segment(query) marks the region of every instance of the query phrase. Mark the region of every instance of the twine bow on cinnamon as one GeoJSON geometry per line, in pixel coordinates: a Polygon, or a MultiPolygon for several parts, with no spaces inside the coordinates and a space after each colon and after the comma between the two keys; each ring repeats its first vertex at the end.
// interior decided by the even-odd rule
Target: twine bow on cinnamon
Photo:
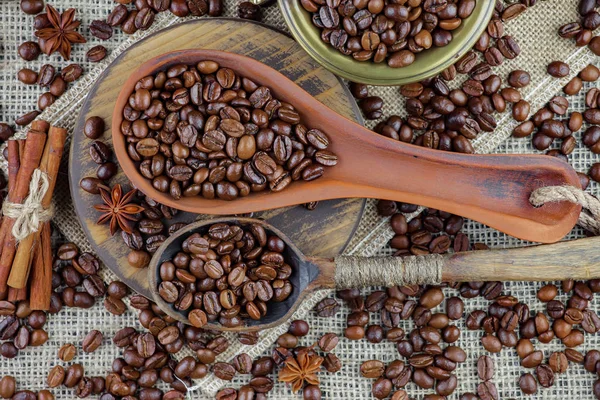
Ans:
{"type": "Polygon", "coordinates": [[[2,208],[3,215],[15,221],[11,232],[17,243],[38,230],[41,224],[52,219],[54,212],[54,207],[52,203],[47,209],[43,207],[42,202],[50,186],[48,175],[37,168],[33,173],[29,188],[29,194],[22,204],[5,201],[2,208]]]}
{"type": "Polygon", "coordinates": [[[580,188],[564,185],[566,186],[551,186],[538,188],[532,192],[529,200],[532,205],[536,207],[540,207],[547,203],[565,201],[581,205],[583,208],[579,217],[578,224],[586,230],[596,235],[600,235],[600,200],[596,197],[584,191],[580,188]]]}

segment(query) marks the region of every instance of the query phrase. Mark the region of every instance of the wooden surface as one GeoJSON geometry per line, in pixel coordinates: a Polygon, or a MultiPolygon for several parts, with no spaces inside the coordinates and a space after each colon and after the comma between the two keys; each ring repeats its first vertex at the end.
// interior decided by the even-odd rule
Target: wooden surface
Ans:
{"type": "MultiPolygon", "coordinates": [[[[135,290],[151,298],[146,270],[138,270],[129,266],[126,259],[129,250],[122,241],[119,233],[111,238],[107,225],[99,226],[94,224],[99,214],[91,206],[101,202],[100,196],[89,194],[79,189],[80,178],[94,176],[97,166],[89,157],[88,148],[91,141],[82,134],[84,121],[89,117],[96,115],[105,118],[106,130],[101,139],[110,145],[112,114],[114,105],[122,85],[133,71],[146,61],[161,54],[181,49],[202,48],[221,49],[249,56],[265,63],[280,71],[322,102],[343,115],[356,120],[360,120],[360,114],[352,97],[336,77],[315,63],[290,37],[259,24],[231,19],[205,19],[180,24],[160,32],[138,43],[123,54],[107,69],[89,94],[82,108],[74,133],[69,162],[70,186],[75,208],[83,228],[96,252],[105,264],[122,280],[135,290]]],[[[302,206],[268,211],[254,215],[265,219],[281,230],[307,255],[334,256],[342,251],[358,224],[364,207],[364,200],[351,199],[320,202],[315,211],[308,211],[302,206]]],[[[200,217],[190,213],[180,213],[175,220],[191,222],[200,217]]],[[[121,173],[110,182],[127,184],[127,178],[121,173]]]]}
{"type": "Polygon", "coordinates": [[[121,114],[138,79],[175,64],[180,60],[195,62],[205,59],[211,59],[240,73],[246,72],[257,84],[272,85],[274,94],[278,99],[294,104],[303,120],[310,121],[310,127],[319,129],[327,134],[330,142],[328,148],[339,156],[338,165],[326,169],[322,178],[308,182],[296,182],[280,192],[265,191],[231,201],[204,198],[200,196],[182,198],[175,201],[168,195],[153,188],[150,182],[139,173],[126,151],[124,135],[113,134],[117,157],[130,178],[140,190],[163,203],[184,210],[222,215],[251,212],[319,200],[360,197],[394,200],[442,210],[478,221],[509,234],[525,240],[548,243],[562,239],[575,225],[581,209],[579,205],[566,202],[549,204],[536,208],[530,204],[529,199],[533,191],[539,187],[568,185],[580,187],[579,179],[572,167],[564,161],[543,155],[473,155],[441,151],[408,144],[376,134],[326,107],[280,73],[251,58],[232,53],[206,50],[187,50],[162,55],[141,65],[135,74],[126,81],[117,100],[113,117],[113,133],[118,130],[123,119],[121,114]]]}

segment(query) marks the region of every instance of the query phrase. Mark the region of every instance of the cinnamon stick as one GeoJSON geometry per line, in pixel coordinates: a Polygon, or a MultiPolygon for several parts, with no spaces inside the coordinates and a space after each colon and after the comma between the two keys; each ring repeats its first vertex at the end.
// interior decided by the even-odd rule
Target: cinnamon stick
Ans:
{"type": "MultiPolygon", "coordinates": [[[[8,152],[8,187],[7,185],[8,193],[8,201],[12,201],[14,197],[14,192],[18,171],[20,167],[20,157],[19,144],[17,140],[9,140],[7,144],[8,152]]],[[[3,218],[0,228],[0,253],[1,253],[8,230],[7,229],[8,224],[5,222],[7,218],[3,218]]]]}
{"type": "Polygon", "coordinates": [[[45,222],[42,227],[41,236],[35,255],[29,286],[30,292],[30,308],[33,310],[49,310],[52,290],[52,274],[53,260],[51,244],[51,229],[50,222],[45,222]]]}
{"type": "MultiPolygon", "coordinates": [[[[51,127],[48,134],[48,138],[39,167],[40,171],[47,174],[49,185],[41,204],[44,209],[50,207],[52,200],[55,185],[67,135],[66,129],[55,127],[51,127]]],[[[22,288],[26,285],[34,256],[40,240],[41,226],[37,232],[32,233],[20,242],[13,261],[8,281],[8,285],[15,288],[22,288]]],[[[44,263],[38,264],[43,268],[44,263]]],[[[43,271],[40,275],[44,276],[43,271]]]]}
{"type": "MultiPolygon", "coordinates": [[[[46,139],[46,132],[32,130],[28,133],[21,159],[21,165],[18,172],[15,187],[12,198],[9,194],[10,201],[14,203],[22,203],[26,197],[29,191],[29,185],[34,171],[39,165],[46,139]]],[[[7,232],[0,260],[0,291],[6,290],[7,286],[7,281],[16,251],[16,239],[10,234],[15,221],[11,218],[4,218],[3,225],[7,224],[7,232]]]]}
{"type": "Polygon", "coordinates": [[[23,288],[19,289],[9,287],[8,292],[8,301],[13,302],[21,301],[26,300],[27,296],[27,288],[23,288]]]}

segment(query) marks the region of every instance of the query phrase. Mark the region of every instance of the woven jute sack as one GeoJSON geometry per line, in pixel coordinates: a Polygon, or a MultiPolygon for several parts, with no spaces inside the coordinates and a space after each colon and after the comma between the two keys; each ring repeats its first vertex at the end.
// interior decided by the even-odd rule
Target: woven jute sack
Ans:
{"type": "MultiPolygon", "coordinates": [[[[503,77],[511,70],[522,69],[531,72],[532,82],[522,92],[534,111],[540,108],[587,64],[599,62],[587,48],[576,48],[572,42],[558,38],[556,32],[560,25],[577,19],[577,0],[549,0],[540,2],[506,26],[507,33],[516,38],[522,51],[519,57],[495,68],[495,73],[503,77]],[[559,80],[548,76],[545,70],[547,64],[555,60],[562,60],[571,64],[571,75],[559,80]]],[[[109,340],[123,326],[133,326],[141,330],[135,311],[114,317],[99,304],[90,309],[66,309],[49,319],[46,328],[50,335],[49,342],[39,348],[28,348],[14,360],[0,359],[0,375],[8,372],[16,377],[20,388],[44,389],[47,371],[58,363],[57,349],[65,343],[79,344],[89,330],[98,329],[104,333],[104,344],[93,355],[79,352],[76,361],[84,365],[87,376],[105,375],[120,352],[109,340]]],[[[17,1],[1,1],[0,6],[0,30],[1,38],[0,67],[1,97],[0,120],[9,120],[30,110],[40,93],[36,87],[25,87],[14,78],[18,70],[24,67],[35,69],[47,62],[61,64],[58,55],[25,64],[16,54],[18,45],[33,36],[32,19],[20,11],[17,1]]],[[[42,114],[42,118],[72,131],[83,100],[106,67],[120,54],[136,42],[157,31],[182,21],[171,15],[161,14],[149,30],[129,36],[117,33],[108,41],[102,43],[110,50],[110,55],[101,64],[91,64],[85,60],[83,48],[75,46],[72,59],[84,66],[86,73],[79,82],[42,114]]],[[[399,357],[392,343],[372,344],[366,341],[350,341],[342,338],[334,351],[341,359],[344,368],[336,374],[321,373],[321,388],[326,399],[371,399],[371,381],[361,377],[357,370],[363,361],[370,359],[390,361],[399,357]]],[[[368,256],[393,254],[387,243],[393,234],[386,219],[377,215],[374,201],[369,201],[359,226],[346,251],[347,255],[368,256]]],[[[53,223],[67,240],[75,242],[83,252],[92,250],[79,224],[70,199],[67,176],[62,174],[54,198],[58,209],[53,223]]],[[[534,153],[528,139],[514,139],[509,136],[515,124],[507,112],[499,121],[498,127],[494,132],[481,134],[474,142],[477,153],[534,153]]],[[[342,333],[345,326],[348,309],[344,306],[334,318],[321,318],[310,312],[316,303],[332,293],[325,290],[313,294],[305,300],[292,319],[306,319],[311,327],[310,333],[302,339],[302,345],[310,345],[326,332],[342,333]]],[[[567,395],[582,399],[591,398],[591,387],[595,377],[580,366],[572,366],[566,374],[558,376],[555,385],[529,397],[536,399],[558,399],[567,395]]],[[[461,393],[474,391],[479,382],[474,369],[476,359],[485,352],[480,344],[480,332],[468,330],[459,322],[462,335],[457,343],[467,351],[468,360],[456,369],[459,383],[453,399],[461,393]]],[[[495,378],[502,399],[521,397],[516,381],[524,371],[514,351],[506,350],[493,356],[497,366],[495,378]]],[[[232,346],[218,358],[227,361],[243,351],[254,357],[270,354],[271,346],[278,336],[288,329],[286,323],[276,328],[261,332],[259,342],[253,346],[242,346],[234,335],[228,335],[232,346]]],[[[84,27],[93,20],[105,18],[115,5],[114,0],[57,0],[53,5],[60,9],[75,7],[84,27]]],[[[515,247],[529,244],[468,220],[463,230],[470,236],[472,242],[481,242],[493,247],[515,247]]],[[[225,382],[209,374],[204,380],[194,382],[190,398],[213,398],[215,393],[224,386],[238,387],[248,382],[248,376],[238,375],[233,382],[225,382]]],[[[532,311],[541,311],[545,307],[534,296],[540,284],[518,282],[505,285],[505,292],[531,305],[532,311]]],[[[370,88],[370,93],[381,96],[385,102],[384,115],[404,115],[404,102],[397,87],[370,88]]],[[[569,157],[577,171],[585,171],[599,158],[581,146],[569,157]]],[[[282,16],[274,5],[264,11],[263,22],[286,31],[282,16]]],[[[284,384],[276,384],[269,397],[279,399],[297,399],[284,384]]],[[[479,298],[466,301],[466,312],[487,307],[489,302],[479,298]]],[[[419,398],[432,391],[421,390],[412,384],[406,387],[411,397],[419,398]]],[[[569,98],[574,112],[584,110],[583,96],[569,98]]],[[[587,337],[582,350],[600,347],[598,336],[587,337]]],[[[72,390],[60,388],[53,391],[59,399],[75,398],[72,390]]],[[[235,16],[237,1],[226,0],[225,16],[235,16]]],[[[563,348],[555,341],[541,347],[546,355],[563,348]]],[[[109,269],[104,267],[100,274],[107,283],[115,279],[109,269]]],[[[575,239],[584,235],[580,229],[575,229],[566,239],[575,239]]],[[[412,322],[404,321],[401,326],[407,331],[413,328],[412,322]]],[[[371,315],[371,323],[379,323],[378,315],[371,315]]],[[[591,184],[591,192],[597,193],[597,184],[591,184]]],[[[89,42],[98,41],[86,33],[89,42]]],[[[376,121],[369,121],[366,126],[373,127],[376,121]]]]}

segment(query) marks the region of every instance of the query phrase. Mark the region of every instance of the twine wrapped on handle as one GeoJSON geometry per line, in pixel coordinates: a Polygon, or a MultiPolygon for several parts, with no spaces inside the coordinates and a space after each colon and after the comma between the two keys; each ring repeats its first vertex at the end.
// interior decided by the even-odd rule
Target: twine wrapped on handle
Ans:
{"type": "Polygon", "coordinates": [[[41,223],[51,220],[54,213],[54,208],[52,204],[49,208],[43,208],[42,201],[50,186],[48,175],[37,168],[33,173],[29,188],[29,194],[22,204],[5,201],[2,208],[3,215],[7,217],[15,220],[11,233],[14,237],[17,243],[38,230],[41,223]]]}
{"type": "Polygon", "coordinates": [[[395,257],[360,257],[342,256],[335,258],[336,269],[335,280],[337,288],[341,289],[371,286],[384,286],[388,287],[397,285],[428,284],[438,284],[442,282],[442,268],[444,264],[445,257],[438,254],[430,254],[419,256],[395,257]]]}
{"type": "Polygon", "coordinates": [[[596,235],[600,235],[600,200],[596,197],[584,191],[580,188],[564,185],[566,186],[551,186],[538,188],[532,192],[529,200],[532,205],[536,207],[540,207],[547,203],[554,202],[567,201],[572,203],[581,205],[583,208],[579,217],[578,224],[586,230],[596,235]]]}

